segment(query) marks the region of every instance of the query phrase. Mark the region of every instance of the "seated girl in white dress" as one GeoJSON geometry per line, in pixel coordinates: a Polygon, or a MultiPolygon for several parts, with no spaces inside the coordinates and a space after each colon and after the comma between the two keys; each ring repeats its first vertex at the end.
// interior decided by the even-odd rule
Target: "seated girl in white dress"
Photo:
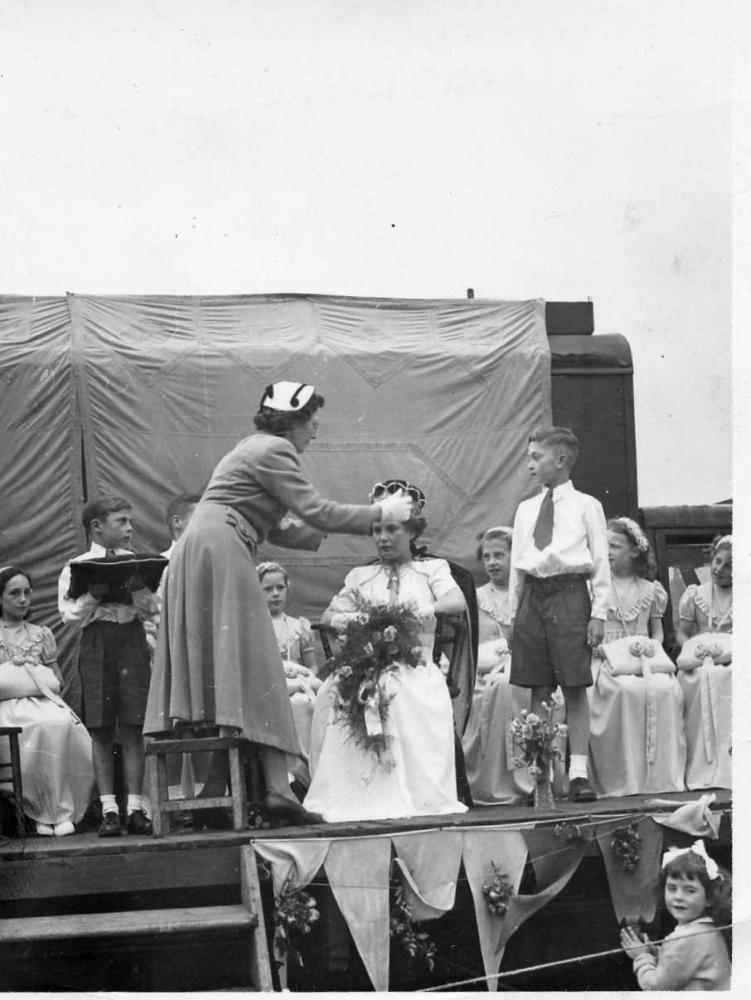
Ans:
{"type": "Polygon", "coordinates": [[[489,582],[477,590],[479,635],[477,671],[472,708],[466,730],[462,739],[467,776],[475,806],[526,801],[533,792],[532,780],[526,768],[514,768],[514,750],[510,733],[510,724],[523,708],[530,709],[530,691],[509,684],[510,654],[508,640],[510,622],[508,592],[512,531],[511,527],[494,527],[481,534],[478,555],[489,578],[489,582]]]}
{"type": "MultiPolygon", "coordinates": [[[[706,662],[692,670],[679,669],[678,677],[684,694],[684,716],[688,750],[686,784],[689,789],[720,787],[729,789],[731,781],[732,666],[706,662]]],[[[700,585],[690,585],[682,595],[679,605],[679,625],[676,642],[682,646],[688,638],[701,633],[732,633],[732,536],[726,535],[715,540],[711,550],[710,580],[700,585]]]]}
{"type": "MultiPolygon", "coordinates": [[[[23,731],[19,736],[24,812],[36,825],[36,832],[43,836],[63,836],[75,833],[73,825],[81,819],[88,806],[94,782],[90,735],[60,696],[61,679],[56,660],[57,654],[54,637],[47,627],[34,625],[26,620],[31,604],[32,584],[28,574],[14,565],[0,568],[0,726],[21,726],[23,731]]],[[[0,739],[0,755],[4,761],[8,761],[7,737],[0,739]]]]}
{"type": "Polygon", "coordinates": [[[437,613],[458,614],[465,610],[465,601],[444,559],[413,560],[411,543],[425,528],[423,492],[401,481],[375,484],[370,499],[376,502],[399,482],[413,499],[413,515],[407,523],[385,518],[372,529],[379,559],[375,564],[354,568],[347,576],[343,587],[324,613],[322,621],[341,632],[363,612],[363,604],[397,607],[410,606],[421,620],[417,665],[397,664],[394,670],[380,675],[380,698],[389,702],[382,730],[389,743],[381,757],[355,743],[337,707],[337,674],[329,675],[318,694],[311,734],[310,759],[312,782],[303,806],[308,810],[320,813],[329,822],[457,813],[467,809],[457,798],[453,714],[447,683],[432,658],[437,613]]]}
{"type": "MultiPolygon", "coordinates": [[[[683,697],[675,673],[651,673],[649,677],[634,675],[613,675],[603,649],[597,648],[593,665],[594,684],[589,690],[591,718],[590,752],[593,783],[598,795],[615,796],[683,790],[686,755],[686,741],[683,724],[683,697]]],[[[604,643],[627,636],[648,636],[661,644],[664,636],[662,620],[667,604],[667,595],[661,584],[654,579],[654,562],[646,536],[636,522],[625,516],[608,521],[609,556],[611,571],[611,601],[605,626],[604,643]]]]}
{"type": "Polygon", "coordinates": [[[297,735],[305,755],[309,752],[311,724],[316,695],[321,683],[318,678],[313,635],[310,623],[305,617],[295,618],[287,615],[285,611],[289,592],[289,577],[287,571],[279,564],[272,562],[262,562],[257,568],[261,589],[265,595],[284,666],[287,688],[290,698],[297,735]]]}

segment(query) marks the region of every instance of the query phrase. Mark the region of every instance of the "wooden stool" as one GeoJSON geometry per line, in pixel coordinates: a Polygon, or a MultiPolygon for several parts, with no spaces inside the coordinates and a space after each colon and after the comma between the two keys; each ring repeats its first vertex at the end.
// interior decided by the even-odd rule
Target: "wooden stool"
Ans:
{"type": "Polygon", "coordinates": [[[23,797],[22,778],[20,760],[19,735],[22,731],[22,727],[0,727],[0,737],[7,736],[10,750],[10,762],[0,762],[0,769],[10,769],[18,832],[18,836],[25,837],[25,820],[23,806],[23,797]]]}
{"type": "Polygon", "coordinates": [[[252,795],[257,796],[258,780],[254,760],[249,760],[246,751],[248,744],[238,736],[224,737],[217,736],[166,740],[154,739],[146,747],[146,768],[152,800],[152,818],[153,836],[160,837],[169,830],[169,813],[231,806],[232,811],[233,829],[237,831],[247,828],[246,768],[251,784],[252,795]],[[208,798],[186,798],[170,799],[167,778],[166,759],[169,754],[184,754],[215,751],[227,751],[229,759],[230,781],[230,794],[208,798]]]}

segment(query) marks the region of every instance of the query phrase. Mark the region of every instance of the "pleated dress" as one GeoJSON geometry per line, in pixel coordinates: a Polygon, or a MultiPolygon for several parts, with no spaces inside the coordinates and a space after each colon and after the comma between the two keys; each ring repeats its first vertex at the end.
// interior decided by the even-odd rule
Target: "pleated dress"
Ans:
{"type": "Polygon", "coordinates": [[[155,653],[144,731],[148,736],[169,732],[177,721],[214,724],[237,730],[245,739],[295,755],[300,753],[282,660],[269,612],[256,572],[256,547],[265,539],[294,548],[317,549],[324,532],[368,534],[373,520],[373,506],[340,504],[321,497],[302,474],[296,449],[286,438],[260,431],[243,440],[219,462],[184,534],[175,546],[165,579],[162,620],[155,653]],[[297,516],[290,524],[281,524],[288,511],[297,516]]]}

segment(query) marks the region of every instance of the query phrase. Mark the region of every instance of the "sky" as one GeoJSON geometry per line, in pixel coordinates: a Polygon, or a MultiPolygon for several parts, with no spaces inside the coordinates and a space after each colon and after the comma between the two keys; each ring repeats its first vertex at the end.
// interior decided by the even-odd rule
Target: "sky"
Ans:
{"type": "Polygon", "coordinates": [[[64,3],[0,0],[0,111],[4,146],[0,164],[0,294],[209,294],[282,292],[407,297],[462,297],[470,286],[479,298],[593,300],[597,333],[621,332],[629,339],[634,357],[639,504],[710,503],[732,496],[731,322],[731,47],[730,4],[693,1],[477,0],[470,4],[384,0],[376,4],[342,0],[251,2],[180,0],[68,0],[64,3]]]}

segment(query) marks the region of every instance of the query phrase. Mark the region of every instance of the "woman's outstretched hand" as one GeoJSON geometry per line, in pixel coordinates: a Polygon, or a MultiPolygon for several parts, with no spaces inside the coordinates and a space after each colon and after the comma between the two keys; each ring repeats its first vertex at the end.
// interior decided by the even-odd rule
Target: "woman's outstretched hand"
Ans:
{"type": "Polygon", "coordinates": [[[407,521],[411,517],[412,511],[412,501],[410,497],[401,491],[400,493],[388,496],[377,502],[381,510],[381,518],[399,521],[407,521]]]}

